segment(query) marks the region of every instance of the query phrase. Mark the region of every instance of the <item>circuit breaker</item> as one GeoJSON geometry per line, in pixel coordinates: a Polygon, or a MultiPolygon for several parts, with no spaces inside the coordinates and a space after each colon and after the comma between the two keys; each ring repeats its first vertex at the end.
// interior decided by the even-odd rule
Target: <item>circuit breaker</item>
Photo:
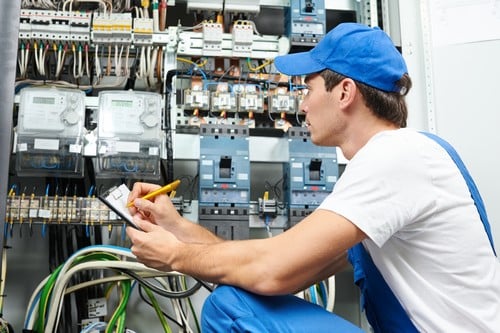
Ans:
{"type": "Polygon", "coordinates": [[[285,18],[286,25],[285,27],[292,46],[314,46],[322,39],[325,34],[326,28],[326,13],[324,0],[298,0],[296,1],[290,1],[290,7],[287,8],[287,12],[285,18]]]}
{"type": "Polygon", "coordinates": [[[249,239],[250,174],[249,145],[249,130],[247,126],[229,125],[203,124],[200,129],[199,191],[199,223],[211,230],[220,237],[227,239],[249,239]]]}
{"type": "Polygon", "coordinates": [[[285,179],[284,183],[286,200],[288,208],[289,220],[290,226],[295,225],[316,209],[319,205],[333,189],[338,177],[338,167],[337,156],[335,147],[323,147],[314,145],[311,141],[309,133],[305,127],[293,127],[288,130],[289,152],[289,161],[285,164],[284,171],[285,179]]]}

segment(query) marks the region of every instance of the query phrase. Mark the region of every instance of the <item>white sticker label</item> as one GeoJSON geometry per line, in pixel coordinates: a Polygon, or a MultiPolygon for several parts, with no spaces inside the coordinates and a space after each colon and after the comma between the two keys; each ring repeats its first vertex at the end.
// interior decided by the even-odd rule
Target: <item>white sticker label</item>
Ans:
{"type": "Polygon", "coordinates": [[[104,298],[99,298],[95,299],[89,299],[88,302],[88,314],[89,318],[93,318],[97,317],[106,316],[107,314],[107,306],[106,299],[104,298]]]}
{"type": "Polygon", "coordinates": [[[48,150],[59,150],[59,140],[55,139],[35,139],[34,142],[34,147],[35,149],[48,150]]]}

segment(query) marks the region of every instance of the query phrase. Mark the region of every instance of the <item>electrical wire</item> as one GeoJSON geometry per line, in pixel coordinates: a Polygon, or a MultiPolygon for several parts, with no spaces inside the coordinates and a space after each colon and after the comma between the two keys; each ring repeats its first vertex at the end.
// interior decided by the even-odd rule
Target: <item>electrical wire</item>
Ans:
{"type": "Polygon", "coordinates": [[[201,288],[202,284],[197,280],[194,286],[189,289],[181,291],[171,291],[164,289],[166,288],[161,288],[153,284],[147,280],[143,278],[135,272],[124,268],[116,268],[119,270],[135,279],[139,283],[145,287],[146,287],[158,294],[164,297],[177,299],[178,298],[185,298],[191,296],[195,293],[201,288]]]}
{"type": "MultiPolygon", "coordinates": [[[[154,306],[151,300],[148,300],[144,294],[143,290],[146,290],[147,288],[140,285],[138,289],[140,298],[147,304],[153,307],[155,307],[154,306]]],[[[159,308],[162,312],[162,315],[166,317],[180,328],[183,329],[184,327],[182,323],[175,318],[171,316],[162,310],[159,308]]]]}
{"type": "MultiPolygon", "coordinates": [[[[176,272],[162,272],[147,267],[139,263],[119,260],[119,257],[135,259],[130,250],[114,246],[90,246],[76,252],[71,256],[37,287],[31,298],[25,318],[25,329],[36,327],[37,331],[52,332],[59,324],[64,297],[70,293],[96,283],[114,280],[130,280],[129,276],[133,276],[140,283],[154,276],[160,284],[164,285],[163,289],[153,285],[163,293],[177,296],[193,294],[199,283],[190,289],[179,292],[167,290],[165,282],[160,276],[184,276],[176,272]],[[112,278],[100,279],[96,281],[90,281],[70,287],[66,285],[77,272],[110,269],[116,272],[122,272],[112,278]],[[38,316],[35,316],[35,310],[38,306],[39,310],[38,316]]],[[[108,327],[116,326],[120,329],[125,317],[123,310],[127,299],[126,290],[122,288],[123,302],[118,307],[113,320],[109,322],[108,327]]],[[[180,315],[178,315],[181,321],[187,324],[188,320],[179,306],[180,315]]]]}
{"type": "Polygon", "coordinates": [[[151,304],[155,310],[156,313],[160,321],[165,333],[170,333],[172,332],[170,327],[165,319],[165,317],[163,311],[161,310],[158,302],[154,296],[151,290],[147,288],[144,288],[144,290],[150,299],[151,300],[151,304]]]}
{"type": "Polygon", "coordinates": [[[0,288],[0,318],[3,317],[3,310],[5,294],[6,275],[7,271],[7,251],[8,247],[5,243],[2,250],[2,260],[0,288]]]}

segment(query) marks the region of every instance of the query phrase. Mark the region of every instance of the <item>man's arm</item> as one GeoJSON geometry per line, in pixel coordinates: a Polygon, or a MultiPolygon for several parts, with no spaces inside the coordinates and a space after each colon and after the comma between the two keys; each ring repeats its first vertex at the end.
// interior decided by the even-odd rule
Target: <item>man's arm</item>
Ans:
{"type": "Polygon", "coordinates": [[[176,235],[143,220],[138,222],[145,233],[127,227],[127,233],[133,243],[132,250],[139,260],[147,265],[158,269],[178,271],[209,282],[234,285],[259,294],[272,295],[291,293],[330,276],[343,268],[342,259],[348,249],[365,238],[365,234],[349,221],[341,216],[330,211],[317,210],[297,225],[283,233],[271,238],[234,241],[221,241],[210,243],[188,243],[179,239],[176,235]]]}

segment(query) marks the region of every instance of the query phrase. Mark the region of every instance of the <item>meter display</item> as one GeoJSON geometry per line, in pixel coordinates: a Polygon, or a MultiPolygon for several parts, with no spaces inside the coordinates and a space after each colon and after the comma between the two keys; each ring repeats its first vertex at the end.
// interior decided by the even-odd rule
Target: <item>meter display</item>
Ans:
{"type": "Polygon", "coordinates": [[[20,97],[18,125],[18,134],[33,134],[42,133],[49,135],[57,133],[58,136],[78,136],[81,132],[85,113],[84,100],[85,94],[79,90],[54,88],[33,88],[25,88],[21,90],[20,97]]]}

